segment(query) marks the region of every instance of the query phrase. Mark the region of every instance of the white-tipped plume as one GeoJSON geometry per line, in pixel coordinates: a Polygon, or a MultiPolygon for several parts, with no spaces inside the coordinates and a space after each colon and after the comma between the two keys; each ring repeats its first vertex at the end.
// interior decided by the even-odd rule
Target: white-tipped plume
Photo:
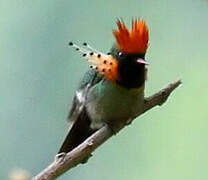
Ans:
{"type": "Polygon", "coordinates": [[[118,70],[118,62],[116,59],[115,60],[111,54],[105,54],[93,48],[89,45],[87,43],[83,43],[83,45],[84,47],[79,46],[71,42],[68,44],[73,47],[76,51],[79,51],[82,55],[82,57],[91,63],[90,68],[94,69],[100,74],[106,77],[106,79],[113,81],[116,81],[118,77],[117,68],[118,70]]]}
{"type": "Polygon", "coordinates": [[[72,46],[75,50],[80,52],[82,54],[83,58],[87,59],[87,60],[95,65],[96,66],[89,66],[94,69],[95,69],[97,68],[95,67],[101,63],[103,62],[99,59],[108,58],[109,58],[109,55],[103,53],[93,48],[89,45],[87,43],[83,43],[83,45],[84,47],[79,46],[76,44],[72,42],[69,42],[69,46],[72,46]]]}

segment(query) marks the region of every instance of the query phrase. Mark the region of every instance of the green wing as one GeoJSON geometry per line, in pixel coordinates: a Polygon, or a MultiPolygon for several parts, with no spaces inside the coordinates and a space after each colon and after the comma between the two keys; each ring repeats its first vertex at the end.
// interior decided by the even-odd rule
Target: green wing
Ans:
{"type": "Polygon", "coordinates": [[[91,83],[91,86],[93,86],[99,82],[103,79],[103,76],[99,75],[94,69],[91,69],[87,71],[84,76],[80,84],[78,89],[83,89],[87,84],[91,83]]]}
{"type": "MultiPolygon", "coordinates": [[[[104,77],[100,75],[93,69],[91,69],[87,71],[84,76],[78,87],[78,90],[77,91],[81,92],[83,91],[84,93],[84,90],[88,84],[90,86],[89,88],[93,87],[96,84],[100,82],[103,78],[104,77]]],[[[70,110],[68,116],[67,120],[70,122],[70,121],[74,121],[75,120],[71,118],[73,113],[77,107],[81,103],[77,102],[79,101],[77,95],[75,95],[73,99],[72,105],[70,110]]]]}
{"type": "Polygon", "coordinates": [[[91,121],[87,113],[85,106],[85,99],[88,92],[90,88],[94,86],[97,83],[102,80],[102,76],[98,75],[96,71],[92,69],[85,73],[84,77],[80,84],[75,96],[74,97],[71,110],[70,111],[68,116],[69,126],[69,130],[65,139],[59,151],[59,153],[63,152],[67,153],[73,149],[81,143],[93,133],[96,131],[90,128],[91,121]]]}

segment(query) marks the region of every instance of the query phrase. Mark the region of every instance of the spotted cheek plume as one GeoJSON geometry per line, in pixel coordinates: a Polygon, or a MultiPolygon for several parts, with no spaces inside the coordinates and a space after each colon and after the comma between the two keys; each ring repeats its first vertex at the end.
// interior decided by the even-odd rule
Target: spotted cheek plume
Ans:
{"type": "Polygon", "coordinates": [[[86,43],[82,43],[84,47],[79,46],[71,42],[68,44],[71,46],[77,51],[81,53],[83,58],[87,60],[87,61],[91,63],[90,68],[92,68],[96,70],[100,75],[102,75],[108,80],[115,82],[118,80],[118,61],[115,59],[109,54],[105,54],[98,51],[90,46],[86,43]]]}
{"type": "Polygon", "coordinates": [[[148,49],[149,32],[148,28],[144,20],[133,19],[132,22],[132,29],[130,30],[127,28],[122,20],[118,20],[117,23],[118,29],[114,30],[113,33],[116,40],[116,42],[120,50],[125,53],[130,54],[141,54],[146,53],[147,47],[148,49]]]}

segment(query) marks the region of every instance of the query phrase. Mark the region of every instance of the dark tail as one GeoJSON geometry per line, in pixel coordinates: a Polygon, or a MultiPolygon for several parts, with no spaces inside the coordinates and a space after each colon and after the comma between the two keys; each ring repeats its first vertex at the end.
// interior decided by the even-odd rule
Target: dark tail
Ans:
{"type": "Polygon", "coordinates": [[[72,126],[67,135],[58,153],[62,153],[63,152],[67,153],[69,152],[80,144],[85,140],[91,135],[95,132],[95,131],[90,128],[90,120],[86,112],[85,107],[83,110],[72,126]]]}

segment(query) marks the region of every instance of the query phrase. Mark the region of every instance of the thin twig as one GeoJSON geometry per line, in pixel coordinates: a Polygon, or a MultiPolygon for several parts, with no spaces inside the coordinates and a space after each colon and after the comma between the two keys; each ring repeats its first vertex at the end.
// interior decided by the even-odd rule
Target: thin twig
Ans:
{"type": "MultiPolygon", "coordinates": [[[[106,125],[97,131],[91,136],[87,139],[81,144],[70,152],[60,157],[55,159],[51,164],[31,180],[53,180],[68,170],[79,164],[97,148],[113,135],[113,133],[110,128],[106,125]]],[[[166,87],[162,89],[153,95],[145,99],[143,110],[139,113],[137,115],[135,118],[149,110],[158,105],[162,105],[167,99],[173,90],[174,90],[181,84],[181,80],[171,83],[166,87]]]]}

